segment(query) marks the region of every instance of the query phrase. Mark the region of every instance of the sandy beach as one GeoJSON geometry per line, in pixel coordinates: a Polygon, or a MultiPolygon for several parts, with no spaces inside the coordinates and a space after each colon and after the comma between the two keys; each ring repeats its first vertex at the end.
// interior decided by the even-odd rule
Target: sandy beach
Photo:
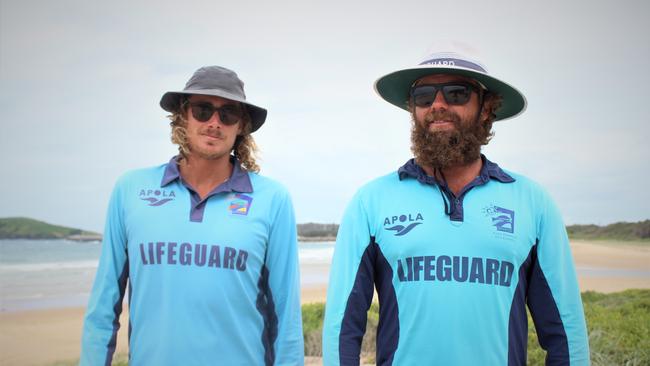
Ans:
{"type": "MultiPolygon", "coordinates": [[[[650,246],[637,246],[621,244],[614,244],[606,242],[601,243],[584,241],[573,241],[571,245],[576,267],[591,268],[608,268],[617,270],[638,271],[650,271],[650,246]]],[[[650,288],[650,278],[646,277],[592,276],[578,276],[581,291],[594,291],[606,293],[616,292],[631,288],[644,289],[650,288]]]]}
{"type": "MultiPolygon", "coordinates": [[[[80,346],[80,339],[84,308],[65,308],[45,310],[0,313],[0,364],[8,366],[15,365],[53,365],[59,362],[68,362],[72,364],[78,357],[80,346]]],[[[616,292],[632,288],[650,288],[650,276],[628,277],[617,275],[615,270],[650,272],[650,246],[639,246],[602,242],[573,241],[572,246],[573,255],[580,274],[580,268],[614,269],[613,276],[603,275],[602,270],[597,276],[579,275],[579,282],[582,291],[616,292]]],[[[302,288],[302,303],[324,302],[326,297],[326,287],[313,285],[302,288]]],[[[328,268],[324,265],[317,268],[302,268],[303,275],[326,275],[328,268]]],[[[119,332],[117,353],[127,353],[126,332],[119,332]]],[[[128,320],[123,313],[121,324],[128,324],[128,320]]]]}

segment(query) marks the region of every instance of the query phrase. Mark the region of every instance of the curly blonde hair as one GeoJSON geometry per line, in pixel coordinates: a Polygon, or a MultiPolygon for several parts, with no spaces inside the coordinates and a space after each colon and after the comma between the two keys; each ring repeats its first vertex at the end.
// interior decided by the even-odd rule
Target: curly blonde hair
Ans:
{"type": "MultiPolygon", "coordinates": [[[[232,150],[233,154],[238,160],[244,170],[257,173],[261,170],[256,161],[255,156],[258,151],[258,148],[251,134],[252,124],[251,118],[246,109],[244,109],[245,113],[241,121],[242,125],[242,133],[236,137],[232,150]]],[[[187,122],[185,115],[187,111],[186,105],[187,99],[181,99],[178,110],[169,115],[171,130],[171,141],[178,146],[180,156],[179,160],[186,159],[190,153],[189,144],[187,140],[186,130],[187,122]]]]}

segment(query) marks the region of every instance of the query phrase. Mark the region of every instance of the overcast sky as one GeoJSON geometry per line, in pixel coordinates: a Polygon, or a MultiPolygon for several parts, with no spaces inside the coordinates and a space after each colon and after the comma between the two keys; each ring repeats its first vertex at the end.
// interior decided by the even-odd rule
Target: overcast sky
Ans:
{"type": "Polygon", "coordinates": [[[221,65],[235,70],[246,84],[247,99],[270,110],[266,124],[254,135],[261,148],[261,173],[282,182],[291,192],[299,222],[338,222],[346,205],[358,187],[376,177],[393,171],[410,158],[409,114],[381,100],[373,91],[373,82],[382,75],[418,62],[434,39],[460,40],[477,48],[488,70],[521,90],[530,102],[527,111],[517,118],[495,124],[496,136],[483,152],[502,167],[531,177],[546,187],[557,202],[567,224],[636,221],[650,218],[649,167],[650,120],[647,106],[650,84],[650,3],[646,1],[477,1],[447,2],[425,1],[268,1],[58,1],[0,0],[0,151],[4,163],[0,188],[0,216],[27,216],[63,225],[102,232],[108,198],[116,178],[127,170],[165,163],[177,150],[169,140],[168,119],[158,103],[164,91],[181,89],[194,71],[203,65],[221,65]]]}

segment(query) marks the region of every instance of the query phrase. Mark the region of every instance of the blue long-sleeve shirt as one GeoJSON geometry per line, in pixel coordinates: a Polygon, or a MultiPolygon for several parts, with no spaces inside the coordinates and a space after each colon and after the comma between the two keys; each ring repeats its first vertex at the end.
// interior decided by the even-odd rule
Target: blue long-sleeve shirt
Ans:
{"type": "Polygon", "coordinates": [[[296,228],[292,203],[286,190],[275,181],[242,170],[235,159],[232,177],[202,199],[181,178],[176,162],[173,158],[168,164],[127,173],[118,180],[110,200],[100,260],[84,323],[80,365],[109,365],[113,355],[124,293],[129,291],[129,345],[131,365],[302,365],[304,358],[300,304],[296,228]]]}
{"type": "Polygon", "coordinates": [[[323,334],[324,365],[358,365],[361,341],[366,325],[366,315],[375,287],[380,305],[376,360],[378,365],[526,365],[527,326],[526,304],[530,310],[541,345],[547,352],[547,365],[585,365],[589,363],[589,350],[583,309],[566,231],[557,208],[542,187],[524,177],[504,171],[484,157],[480,175],[456,196],[444,184],[440,185],[411,160],[396,172],[372,181],[357,192],[346,211],[339,229],[331,270],[323,334]]]}

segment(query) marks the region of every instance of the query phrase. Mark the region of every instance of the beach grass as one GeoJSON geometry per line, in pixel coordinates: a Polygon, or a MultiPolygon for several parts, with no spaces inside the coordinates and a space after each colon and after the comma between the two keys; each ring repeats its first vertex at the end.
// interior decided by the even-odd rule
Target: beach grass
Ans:
{"type": "MultiPolygon", "coordinates": [[[[607,294],[588,291],[582,294],[589,337],[591,362],[593,366],[604,365],[650,365],[650,290],[627,290],[622,292],[607,294]]],[[[322,317],[324,313],[324,303],[303,305],[303,318],[306,356],[321,356],[322,317]]],[[[378,305],[373,303],[368,313],[368,323],[362,345],[362,358],[365,363],[373,363],[375,351],[375,337],[378,320],[378,305]]],[[[544,365],[546,352],[539,346],[534,326],[529,313],[528,354],[527,365],[544,365]]]]}
{"type": "MultiPolygon", "coordinates": [[[[595,366],[614,365],[625,365],[629,366],[650,365],[650,290],[631,289],[625,291],[607,294],[589,291],[581,293],[583,302],[589,337],[591,363],[595,366]]],[[[325,308],[325,303],[312,303],[302,305],[303,329],[305,344],[305,357],[322,357],[322,330],[325,308]]],[[[379,317],[379,306],[374,302],[369,309],[366,333],[363,339],[361,354],[363,364],[374,364],[376,333],[379,317]]],[[[534,325],[529,315],[528,350],[527,365],[544,365],[546,352],[539,346],[534,325]]],[[[128,366],[128,358],[126,354],[117,354],[113,362],[113,366],[128,366]]],[[[55,363],[50,366],[71,366],[79,363],[77,362],[55,363]]]]}
{"type": "MultiPolygon", "coordinates": [[[[650,365],[650,290],[627,290],[619,293],[604,294],[590,291],[584,292],[582,296],[589,337],[591,365],[650,365]]],[[[545,353],[538,344],[534,326],[529,316],[528,359],[528,365],[544,365],[545,353]]]]}

